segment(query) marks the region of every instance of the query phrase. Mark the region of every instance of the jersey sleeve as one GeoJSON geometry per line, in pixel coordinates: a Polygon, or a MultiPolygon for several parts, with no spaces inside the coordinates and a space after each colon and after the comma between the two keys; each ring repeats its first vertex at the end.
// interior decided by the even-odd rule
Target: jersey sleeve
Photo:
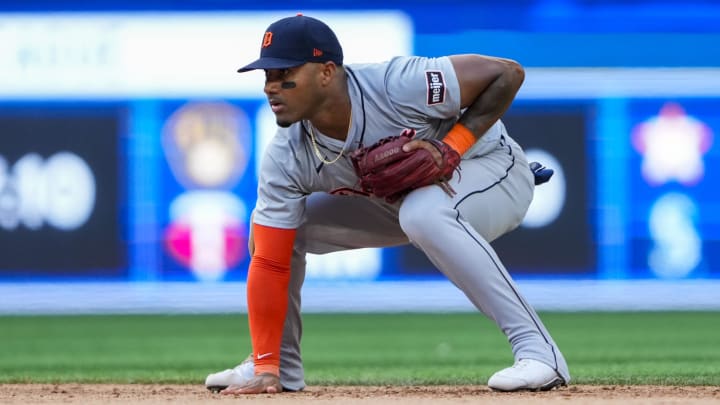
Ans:
{"type": "Polygon", "coordinates": [[[255,223],[270,227],[289,229],[294,229],[298,227],[304,214],[306,197],[309,193],[301,186],[299,165],[295,151],[285,137],[279,133],[273,139],[266,150],[262,159],[258,185],[258,196],[253,218],[255,223]]]}
{"type": "Polygon", "coordinates": [[[400,57],[392,60],[389,65],[386,77],[386,86],[388,95],[397,113],[414,121],[421,121],[429,119],[446,119],[458,116],[461,108],[461,98],[459,84],[453,65],[448,57],[431,58],[419,57],[400,57]]]}

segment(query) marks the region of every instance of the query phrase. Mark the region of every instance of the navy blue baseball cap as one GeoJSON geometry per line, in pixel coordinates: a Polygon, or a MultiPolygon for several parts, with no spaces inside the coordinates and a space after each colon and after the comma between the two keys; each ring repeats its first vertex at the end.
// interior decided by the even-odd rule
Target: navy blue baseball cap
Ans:
{"type": "Polygon", "coordinates": [[[281,19],[271,24],[267,29],[263,37],[259,59],[239,69],[238,72],[245,72],[257,69],[284,69],[301,65],[310,62],[322,63],[331,61],[338,65],[343,65],[343,51],[335,34],[326,24],[317,19],[298,14],[298,15],[281,19]]]}

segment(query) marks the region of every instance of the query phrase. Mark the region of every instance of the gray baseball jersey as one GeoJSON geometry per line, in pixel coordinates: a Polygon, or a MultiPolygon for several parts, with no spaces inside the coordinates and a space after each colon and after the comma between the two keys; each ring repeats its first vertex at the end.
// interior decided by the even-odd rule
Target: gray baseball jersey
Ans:
{"type": "Polygon", "coordinates": [[[462,158],[459,175],[455,174],[449,183],[458,194],[452,197],[435,185],[416,189],[394,205],[377,198],[346,194],[357,187],[358,179],[347,154],[362,145],[369,145],[384,137],[398,134],[405,128],[415,128],[418,139],[442,138],[461,115],[459,83],[449,58],[398,57],[383,63],[346,66],[353,116],[347,139],[342,142],[321,134],[307,122],[300,122],[279,130],[267,149],[262,162],[254,221],[261,225],[298,230],[292,261],[288,311],[284,329],[281,356],[281,383],[286,388],[299,389],[305,386],[300,349],[301,327],[300,294],[305,272],[305,256],[307,252],[320,254],[355,248],[391,246],[412,243],[426,254],[430,261],[460,289],[477,308],[494,321],[507,336],[516,359],[535,359],[553,367],[567,383],[570,377],[565,360],[536,313],[525,300],[489,243],[520,224],[532,199],[534,187],[533,178],[522,149],[511,139],[500,121],[494,124],[462,158]],[[327,164],[317,157],[315,147],[328,162],[343,154],[334,164],[327,164]],[[316,145],[311,141],[312,130],[316,138],[316,145]]]}
{"type": "MultiPolygon", "coordinates": [[[[460,91],[452,64],[447,57],[433,59],[414,57],[398,57],[384,64],[348,65],[349,78],[348,84],[352,106],[352,119],[348,136],[345,142],[328,137],[313,128],[309,122],[296,123],[288,128],[280,128],[265,153],[259,180],[259,195],[254,221],[263,225],[284,228],[298,228],[303,214],[304,197],[314,192],[336,193],[342,190],[357,188],[358,180],[348,155],[362,144],[368,146],[389,135],[399,135],[404,128],[415,128],[417,139],[442,138],[456,121],[460,113],[460,91]],[[342,150],[343,156],[333,165],[323,165],[316,155],[310,135],[311,130],[316,137],[318,149],[326,160],[333,160],[342,150]]],[[[503,124],[498,121],[464,156],[475,156],[493,149],[500,139],[503,124]]]]}

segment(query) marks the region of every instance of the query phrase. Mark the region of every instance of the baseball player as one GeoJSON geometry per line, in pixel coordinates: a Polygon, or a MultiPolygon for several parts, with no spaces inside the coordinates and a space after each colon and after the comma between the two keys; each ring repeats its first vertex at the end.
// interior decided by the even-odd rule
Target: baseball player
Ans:
{"type": "Polygon", "coordinates": [[[433,58],[400,56],[383,63],[343,65],[343,51],[333,31],[320,21],[300,14],[273,22],[263,35],[260,58],[238,71],[265,70],[264,90],[279,127],[264,155],[259,178],[258,199],[252,216],[251,259],[247,282],[248,314],[253,356],[235,368],[208,375],[205,386],[229,394],[274,393],[305,388],[300,346],[302,328],[300,300],[305,271],[305,253],[320,254],[355,248],[396,246],[411,243],[423,251],[436,267],[456,285],[480,311],[493,320],[509,340],[516,363],[494,374],[488,381],[489,387],[498,391],[547,390],[571,381],[566,361],[535,311],[526,301],[489,243],[520,224],[533,197],[535,178],[521,147],[510,137],[499,119],[508,108],[525,77],[523,69],[515,61],[472,54],[433,58]],[[381,198],[360,185],[352,154],[390,135],[397,135],[412,128],[414,137],[401,149],[409,155],[422,149],[440,167],[450,154],[458,154],[457,174],[408,191],[393,199],[381,198]]]}

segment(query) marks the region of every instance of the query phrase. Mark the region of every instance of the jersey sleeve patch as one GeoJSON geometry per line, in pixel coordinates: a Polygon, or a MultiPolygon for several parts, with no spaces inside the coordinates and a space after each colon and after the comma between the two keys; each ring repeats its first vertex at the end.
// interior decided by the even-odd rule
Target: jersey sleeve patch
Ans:
{"type": "Polygon", "coordinates": [[[427,106],[442,104],[445,102],[445,98],[446,88],[444,76],[442,71],[434,70],[425,71],[427,88],[427,106]]]}

